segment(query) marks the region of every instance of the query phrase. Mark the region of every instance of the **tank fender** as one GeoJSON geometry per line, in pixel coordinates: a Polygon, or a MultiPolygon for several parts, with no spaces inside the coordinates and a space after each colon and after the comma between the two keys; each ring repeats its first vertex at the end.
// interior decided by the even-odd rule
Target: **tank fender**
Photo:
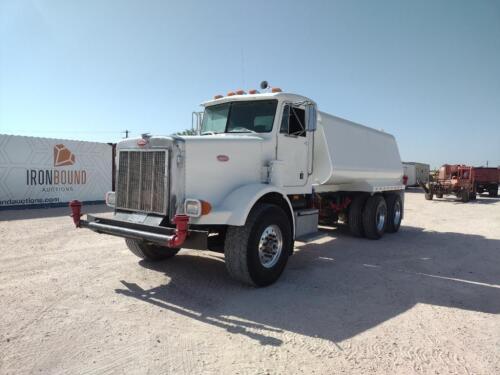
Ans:
{"type": "Polygon", "coordinates": [[[290,215],[292,219],[292,228],[295,233],[295,225],[292,205],[286,194],[285,194],[274,186],[266,184],[249,184],[240,187],[232,191],[224,200],[221,206],[222,211],[228,211],[231,213],[227,222],[228,225],[243,226],[251,210],[257,201],[267,194],[272,193],[279,193],[287,203],[290,211],[290,215]]]}

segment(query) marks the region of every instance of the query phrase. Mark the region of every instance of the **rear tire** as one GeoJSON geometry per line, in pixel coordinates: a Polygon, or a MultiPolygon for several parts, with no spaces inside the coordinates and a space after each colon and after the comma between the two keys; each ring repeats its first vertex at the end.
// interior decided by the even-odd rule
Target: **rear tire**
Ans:
{"type": "Polygon", "coordinates": [[[401,198],[399,194],[395,193],[391,193],[386,196],[387,212],[387,221],[386,232],[390,233],[394,233],[398,231],[400,227],[403,214],[403,206],[401,198]]]}
{"type": "Polygon", "coordinates": [[[370,239],[378,239],[382,237],[385,231],[387,224],[387,205],[385,200],[383,196],[379,195],[374,195],[369,197],[367,201],[363,210],[363,225],[365,236],[370,239]]]}
{"type": "Polygon", "coordinates": [[[498,186],[494,187],[490,187],[488,191],[489,197],[497,197],[498,195],[498,186]]]}
{"type": "Polygon", "coordinates": [[[251,211],[244,226],[229,226],[227,230],[224,249],[226,267],[231,277],[246,285],[262,287],[274,283],[281,275],[286,265],[289,256],[293,250],[293,241],[292,228],[289,218],[281,208],[272,204],[262,204],[258,203],[251,211]]]}
{"type": "Polygon", "coordinates": [[[425,192],[425,196],[424,194],[426,200],[433,200],[433,195],[434,195],[432,191],[432,190],[429,189],[429,192],[425,192]]]}
{"type": "Polygon", "coordinates": [[[469,192],[467,190],[463,190],[459,192],[459,197],[461,201],[461,202],[466,203],[469,201],[469,192]]]}
{"type": "Polygon", "coordinates": [[[443,194],[441,193],[436,193],[436,198],[443,198],[443,194]]]}
{"type": "Polygon", "coordinates": [[[176,248],[172,248],[164,247],[147,243],[143,241],[131,239],[125,239],[127,246],[132,253],[141,258],[150,261],[159,261],[174,257],[180,249],[176,248]]]}
{"type": "Polygon", "coordinates": [[[360,194],[355,196],[353,200],[349,206],[348,215],[348,226],[351,234],[357,237],[364,237],[363,221],[362,217],[363,213],[363,209],[367,198],[365,195],[360,194]]]}

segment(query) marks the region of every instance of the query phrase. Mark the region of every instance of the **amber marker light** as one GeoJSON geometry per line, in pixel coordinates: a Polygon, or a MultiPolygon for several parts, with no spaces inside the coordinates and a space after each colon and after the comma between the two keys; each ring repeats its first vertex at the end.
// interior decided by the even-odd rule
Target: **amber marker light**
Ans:
{"type": "Polygon", "coordinates": [[[210,203],[206,201],[201,200],[201,215],[206,215],[210,213],[212,208],[210,203]]]}

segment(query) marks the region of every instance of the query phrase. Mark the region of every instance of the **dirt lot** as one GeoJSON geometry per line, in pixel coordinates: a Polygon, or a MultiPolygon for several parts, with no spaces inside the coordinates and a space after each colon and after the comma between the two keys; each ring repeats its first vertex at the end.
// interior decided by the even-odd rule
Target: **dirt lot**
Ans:
{"type": "MultiPolygon", "coordinates": [[[[482,198],[466,204],[449,201],[425,201],[419,192],[406,193],[406,216],[401,231],[377,241],[356,239],[337,229],[328,230],[318,239],[307,244],[297,243],[297,249],[280,281],[267,289],[252,289],[235,284],[226,274],[222,255],[206,252],[183,251],[173,259],[153,265],[140,261],[127,250],[122,239],[74,229],[65,209],[0,211],[0,296],[1,300],[0,341],[0,374],[44,373],[97,374],[119,373],[134,374],[208,374],[447,373],[499,374],[500,367],[500,200],[482,198]]],[[[88,211],[103,212],[106,208],[93,206],[88,211]]]]}

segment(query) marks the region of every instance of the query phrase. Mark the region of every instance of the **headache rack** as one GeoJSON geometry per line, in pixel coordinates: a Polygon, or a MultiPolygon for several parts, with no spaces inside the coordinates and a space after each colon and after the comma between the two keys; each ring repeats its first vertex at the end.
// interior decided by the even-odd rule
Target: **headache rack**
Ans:
{"type": "Polygon", "coordinates": [[[116,209],[120,209],[160,214],[167,215],[168,189],[168,150],[119,150],[118,157],[118,165],[116,187],[116,209]]]}

